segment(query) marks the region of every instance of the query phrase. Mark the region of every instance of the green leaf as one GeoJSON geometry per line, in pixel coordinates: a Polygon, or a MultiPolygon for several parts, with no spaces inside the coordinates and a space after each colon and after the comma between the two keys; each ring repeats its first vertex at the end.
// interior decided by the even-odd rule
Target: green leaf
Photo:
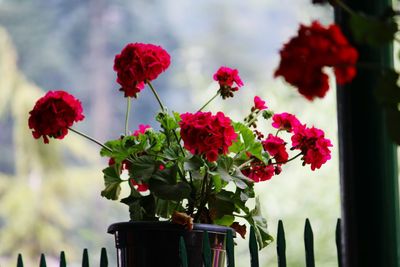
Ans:
{"type": "Polygon", "coordinates": [[[394,40],[394,35],[397,31],[397,25],[393,19],[394,18],[389,18],[380,19],[362,14],[352,14],[350,18],[350,27],[354,36],[355,40],[361,43],[366,43],[374,46],[385,44],[390,42],[394,40]]]}
{"type": "Polygon", "coordinates": [[[158,167],[158,163],[153,157],[145,155],[132,159],[131,162],[129,171],[131,177],[136,177],[141,179],[142,180],[147,182],[153,174],[157,169],[158,167]]]}
{"type": "Polygon", "coordinates": [[[149,186],[150,190],[154,193],[154,195],[160,198],[165,200],[169,200],[180,201],[189,197],[191,190],[191,188],[189,184],[183,182],[179,182],[175,184],[169,184],[156,179],[151,179],[149,182],[149,186]]]}
{"type": "Polygon", "coordinates": [[[164,156],[166,159],[171,160],[175,160],[181,157],[181,154],[179,146],[175,144],[173,144],[168,147],[164,149],[164,153],[161,155],[164,156]]]}
{"type": "Polygon", "coordinates": [[[164,218],[170,218],[174,211],[176,210],[177,206],[177,202],[175,201],[166,200],[158,198],[156,200],[156,214],[161,217],[164,218]]]}
{"type": "Polygon", "coordinates": [[[108,198],[106,199],[117,200],[118,198],[121,190],[120,183],[124,181],[120,179],[120,175],[117,169],[111,166],[103,170],[104,175],[105,189],[101,192],[101,196],[108,198]]]}
{"type": "Polygon", "coordinates": [[[185,160],[184,165],[184,170],[188,171],[199,170],[200,170],[201,167],[205,165],[204,160],[200,159],[202,158],[197,156],[193,156],[190,158],[185,160]]]}
{"type": "MultiPolygon", "coordinates": [[[[233,143],[229,150],[234,153],[248,152],[259,159],[262,160],[262,154],[263,148],[261,143],[256,139],[254,134],[252,130],[248,127],[242,123],[238,122],[233,123],[233,124],[235,131],[235,132],[239,134],[239,138],[237,138],[237,141],[233,143]]],[[[245,153],[243,153],[244,159],[248,158],[245,153]]]]}
{"type": "Polygon", "coordinates": [[[254,209],[248,214],[245,217],[249,224],[254,227],[255,234],[259,247],[260,250],[265,247],[273,241],[273,237],[268,233],[268,227],[266,219],[262,217],[259,199],[257,197],[256,200],[256,204],[254,209]]]}
{"type": "Polygon", "coordinates": [[[179,126],[176,118],[174,113],[174,116],[170,116],[169,114],[162,112],[161,112],[157,114],[156,119],[157,121],[161,123],[162,128],[166,130],[167,131],[171,131],[176,129],[180,127],[179,126]]]}
{"type": "Polygon", "coordinates": [[[217,173],[218,173],[222,180],[228,183],[231,181],[232,181],[232,177],[228,172],[228,171],[221,167],[218,167],[217,169],[217,173]]]}
{"type": "Polygon", "coordinates": [[[224,190],[222,190],[222,191],[216,194],[212,197],[210,197],[209,201],[209,205],[210,213],[212,213],[214,217],[214,220],[223,218],[226,215],[233,215],[233,212],[238,210],[237,209],[233,201],[234,195],[234,193],[224,190]]]}
{"type": "Polygon", "coordinates": [[[213,181],[214,187],[214,191],[217,193],[221,191],[224,185],[222,182],[221,177],[218,175],[215,175],[211,176],[211,177],[213,181]]]}
{"type": "Polygon", "coordinates": [[[376,94],[378,98],[378,101],[382,104],[396,104],[400,102],[400,89],[398,85],[399,76],[398,72],[397,74],[394,70],[388,70],[381,74],[381,75],[378,82],[376,94]]]}

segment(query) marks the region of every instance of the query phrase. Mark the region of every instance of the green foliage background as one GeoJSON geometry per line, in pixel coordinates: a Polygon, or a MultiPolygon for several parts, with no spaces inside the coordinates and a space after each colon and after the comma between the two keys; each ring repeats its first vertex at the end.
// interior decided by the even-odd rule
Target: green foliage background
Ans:
{"type": "MultiPolygon", "coordinates": [[[[54,89],[66,89],[83,101],[86,121],[77,125],[79,129],[101,140],[117,137],[123,130],[124,99],[118,89],[112,67],[114,55],[128,42],[151,42],[163,45],[172,55],[172,67],[156,81],[155,85],[168,106],[179,112],[195,110],[215,92],[216,86],[211,79],[213,73],[221,64],[238,68],[246,86],[233,99],[214,102],[209,109],[214,111],[222,110],[237,120],[247,113],[256,94],[266,100],[269,107],[277,112],[287,111],[298,114],[301,120],[324,129],[334,144],[333,159],[317,173],[301,167],[299,162],[286,167],[283,174],[257,186],[265,215],[269,220],[271,234],[275,236],[278,219],[284,220],[287,237],[288,266],[304,266],[303,231],[304,219],[309,217],[314,228],[317,266],[337,266],[334,242],[334,229],[339,213],[339,205],[335,97],[333,88],[326,98],[311,103],[299,96],[296,91],[281,81],[272,79],[272,73],[278,62],[278,50],[297,29],[299,22],[308,23],[313,19],[319,18],[326,23],[332,20],[331,10],[314,7],[307,1],[225,1],[121,1],[87,0],[83,1],[3,0],[0,5],[0,84],[0,266],[15,266],[17,253],[22,251],[29,266],[37,263],[41,252],[45,252],[51,260],[57,258],[60,250],[65,250],[69,261],[75,264],[79,262],[82,248],[88,247],[93,257],[92,261],[95,265],[102,246],[113,252],[113,237],[105,233],[107,226],[114,222],[128,220],[128,212],[122,204],[101,198],[102,180],[101,170],[106,163],[100,159],[98,148],[71,133],[63,141],[51,140],[49,146],[33,139],[27,125],[28,113],[36,100],[46,91],[54,89]]],[[[144,90],[134,103],[130,124],[134,130],[139,123],[151,124],[157,107],[150,93],[144,90]]],[[[236,254],[237,266],[248,266],[247,240],[238,239],[236,254]]],[[[260,252],[262,266],[272,266],[276,260],[274,244],[260,252]]]]}

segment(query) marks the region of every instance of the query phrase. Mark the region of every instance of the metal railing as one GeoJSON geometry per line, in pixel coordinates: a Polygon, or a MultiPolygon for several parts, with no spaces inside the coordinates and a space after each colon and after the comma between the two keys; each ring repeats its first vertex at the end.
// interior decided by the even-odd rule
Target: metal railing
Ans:
{"type": "MultiPolygon", "coordinates": [[[[314,239],[313,232],[310,221],[307,219],[305,220],[304,235],[305,261],[307,267],[315,267],[314,248],[314,239]]],[[[280,220],[278,224],[276,243],[277,251],[278,267],[286,267],[286,242],[283,222],[280,220]]],[[[250,267],[259,267],[258,247],[253,227],[252,229],[251,227],[249,241],[250,267]]],[[[230,231],[227,232],[226,249],[226,255],[227,267],[235,267],[233,233],[230,231]]],[[[208,233],[204,232],[202,252],[204,267],[212,267],[212,254],[208,237],[208,233]]],[[[338,262],[338,267],[341,267],[341,228],[340,219],[338,219],[336,227],[336,243],[338,262]]],[[[186,251],[186,246],[183,238],[181,236],[179,247],[179,254],[182,267],[188,267],[188,259],[186,251]]],[[[100,257],[100,267],[108,267],[108,258],[106,249],[102,247],[100,257]]],[[[89,267],[89,261],[88,250],[84,248],[82,259],[82,267],[89,267]]],[[[61,251],[60,255],[59,266],[63,267],[67,266],[65,253],[61,251]]],[[[40,260],[39,267],[47,267],[45,255],[42,253],[40,260]]],[[[22,267],[24,266],[22,254],[18,254],[17,267],[22,267]]]]}

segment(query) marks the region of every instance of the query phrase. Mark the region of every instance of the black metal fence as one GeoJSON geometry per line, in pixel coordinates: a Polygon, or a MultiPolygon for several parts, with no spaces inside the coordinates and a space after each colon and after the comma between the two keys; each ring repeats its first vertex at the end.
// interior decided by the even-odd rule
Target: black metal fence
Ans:
{"type": "MultiPolygon", "coordinates": [[[[310,221],[306,218],[304,230],[304,237],[305,259],[306,267],[315,267],[314,248],[314,241],[313,232],[310,221]]],[[[278,267],[286,267],[286,244],[284,226],[282,221],[279,221],[278,225],[276,242],[278,263],[278,267]]],[[[259,267],[258,247],[254,232],[254,229],[250,228],[249,246],[250,260],[249,267],[259,267]]],[[[234,250],[234,241],[232,232],[227,232],[226,249],[226,253],[227,267],[235,267],[234,250]]],[[[206,231],[204,235],[202,253],[204,267],[212,267],[212,254],[208,238],[208,234],[206,231]]],[[[341,267],[341,228],[340,219],[338,219],[336,227],[336,242],[338,261],[338,267],[341,267]]],[[[179,253],[182,267],[189,267],[188,262],[185,243],[182,237],[180,241],[179,253]]],[[[108,256],[105,248],[102,248],[100,258],[100,267],[108,267],[108,256]]],[[[82,267],[89,267],[89,261],[88,250],[84,248],[82,259],[82,267]]],[[[60,254],[59,267],[66,267],[67,263],[65,253],[61,252],[60,254]]],[[[39,267],[47,267],[45,255],[42,253],[39,264],[39,267]]],[[[24,266],[22,254],[18,254],[17,267],[22,267],[24,266]]]]}

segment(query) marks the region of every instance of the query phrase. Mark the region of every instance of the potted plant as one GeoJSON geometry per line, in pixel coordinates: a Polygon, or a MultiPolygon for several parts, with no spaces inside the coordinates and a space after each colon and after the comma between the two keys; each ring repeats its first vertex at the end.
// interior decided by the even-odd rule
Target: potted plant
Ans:
{"type": "MultiPolygon", "coordinates": [[[[272,241],[267,228],[267,221],[261,214],[259,204],[254,192],[254,187],[257,183],[268,180],[281,173],[283,165],[299,157],[302,165],[309,165],[312,170],[318,169],[331,158],[331,143],[322,130],[302,123],[292,113],[273,113],[259,96],[254,96],[254,102],[249,105],[249,114],[241,121],[233,121],[222,112],[212,113],[206,111],[207,105],[216,98],[229,99],[244,85],[237,69],[221,66],[212,77],[219,85],[217,92],[207,103],[191,112],[180,114],[171,111],[164,105],[151,82],[170,66],[170,56],[162,47],[151,44],[129,43],[115,58],[114,65],[120,90],[128,100],[124,136],[102,143],[72,128],[73,123],[85,119],[80,101],[65,91],[50,91],[37,101],[29,116],[29,125],[35,138],[42,138],[46,144],[50,138],[62,139],[70,130],[100,145],[100,155],[109,159],[109,164],[103,169],[105,189],[100,194],[109,200],[118,200],[129,207],[130,221],[111,225],[108,232],[115,234],[119,255],[119,266],[157,266],[161,263],[177,262],[179,237],[183,236],[193,251],[200,246],[203,234],[195,235],[206,230],[214,234],[210,239],[215,254],[223,250],[225,232],[232,228],[244,238],[247,226],[239,222],[244,220],[254,228],[259,247],[263,248],[272,241]],[[157,126],[141,125],[132,133],[127,125],[131,98],[136,99],[146,85],[152,92],[161,110],[154,116],[157,126]],[[271,125],[271,133],[266,134],[257,129],[257,124],[265,120],[271,125]],[[129,184],[130,195],[119,196],[122,183],[129,184]],[[161,258],[155,254],[157,250],[165,252],[161,258]],[[138,261],[139,253],[146,254],[138,261]],[[165,259],[166,255],[172,255],[170,259],[165,259]]],[[[327,76],[321,69],[326,66],[334,67],[339,82],[348,82],[355,74],[354,65],[358,54],[348,43],[336,26],[324,27],[315,21],[311,26],[301,26],[297,36],[290,40],[281,51],[281,61],[275,75],[283,77],[309,99],[323,96],[328,89],[327,76]],[[337,57],[346,53],[351,56],[337,57]]],[[[189,266],[202,266],[194,255],[189,266]]],[[[180,265],[173,263],[167,266],[180,265]]]]}

